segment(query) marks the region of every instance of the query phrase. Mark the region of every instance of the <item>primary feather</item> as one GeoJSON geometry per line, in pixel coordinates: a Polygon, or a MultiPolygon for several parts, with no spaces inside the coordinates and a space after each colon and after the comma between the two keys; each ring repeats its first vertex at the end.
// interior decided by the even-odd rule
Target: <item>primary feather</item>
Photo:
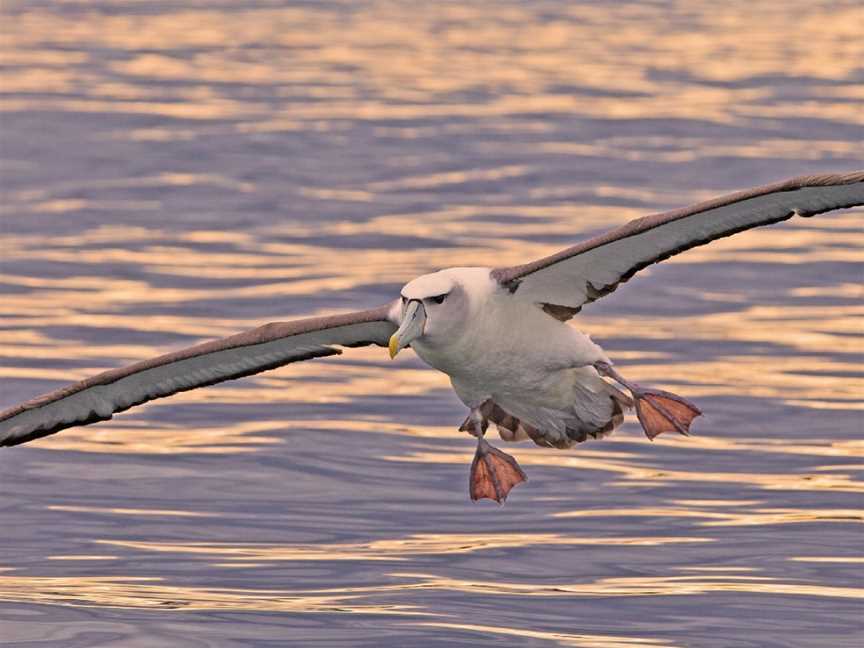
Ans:
{"type": "Polygon", "coordinates": [[[275,368],[293,362],[342,353],[334,345],[346,346],[385,345],[396,326],[386,320],[389,305],[375,309],[342,315],[268,324],[230,337],[205,343],[121,368],[108,371],[31,400],[0,413],[0,445],[11,446],[52,434],[66,428],[110,419],[114,414],[150,400],[275,368]]]}
{"type": "Polygon", "coordinates": [[[837,209],[861,205],[864,201],[864,171],[853,173],[805,176],[732,194],[685,208],[636,219],[616,229],[541,259],[519,266],[494,269],[493,277],[521,299],[548,305],[547,309],[567,318],[578,312],[583,305],[608,294],[643,268],[694,247],[749,229],[782,221],[795,215],[810,216],[837,209]]]}

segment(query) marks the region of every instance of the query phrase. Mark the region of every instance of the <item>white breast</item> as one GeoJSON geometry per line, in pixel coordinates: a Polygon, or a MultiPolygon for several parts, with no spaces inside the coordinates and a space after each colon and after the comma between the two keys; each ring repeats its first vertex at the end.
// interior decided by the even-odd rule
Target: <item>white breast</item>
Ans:
{"type": "Polygon", "coordinates": [[[568,367],[585,366],[606,358],[602,350],[587,337],[568,324],[559,321],[542,311],[540,306],[515,299],[489,276],[489,270],[484,268],[453,268],[453,272],[469,294],[470,314],[466,326],[456,334],[432,344],[419,338],[411,345],[419,357],[433,367],[449,375],[457,392],[464,399],[474,400],[478,395],[541,389],[548,383],[552,375],[568,367]]]}

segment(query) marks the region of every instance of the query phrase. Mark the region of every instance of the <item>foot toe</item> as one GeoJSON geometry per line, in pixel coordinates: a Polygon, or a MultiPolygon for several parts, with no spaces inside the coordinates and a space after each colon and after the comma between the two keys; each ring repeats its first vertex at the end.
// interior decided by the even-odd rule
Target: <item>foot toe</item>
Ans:
{"type": "Polygon", "coordinates": [[[656,390],[646,390],[636,396],[636,409],[638,418],[648,438],[653,440],[658,435],[665,432],[678,432],[685,435],[689,432],[692,421],[702,413],[697,407],[685,399],[676,395],[656,390]]]}

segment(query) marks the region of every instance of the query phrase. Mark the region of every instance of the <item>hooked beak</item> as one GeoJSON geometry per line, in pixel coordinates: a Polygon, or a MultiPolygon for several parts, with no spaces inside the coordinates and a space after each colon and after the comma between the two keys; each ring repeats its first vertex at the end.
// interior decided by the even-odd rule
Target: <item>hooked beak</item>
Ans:
{"type": "Polygon", "coordinates": [[[399,351],[407,346],[415,339],[423,334],[426,320],[426,313],[421,301],[417,300],[411,300],[406,305],[403,312],[401,325],[398,329],[391,337],[389,341],[389,351],[391,359],[395,358],[399,351]]]}

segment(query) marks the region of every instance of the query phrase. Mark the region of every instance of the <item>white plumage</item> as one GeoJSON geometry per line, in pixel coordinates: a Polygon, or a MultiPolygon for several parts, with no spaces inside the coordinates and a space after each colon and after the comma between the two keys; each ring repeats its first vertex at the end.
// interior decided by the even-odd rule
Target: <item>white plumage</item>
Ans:
{"type": "MultiPolygon", "coordinates": [[[[405,286],[401,294],[409,299],[446,293],[448,298],[441,304],[425,303],[428,334],[413,340],[410,345],[423,361],[448,375],[458,396],[470,408],[477,408],[490,398],[510,415],[546,434],[543,445],[568,445],[566,429],[597,432],[609,423],[615,412],[614,397],[624,404],[628,398],[601,378],[592,365],[599,361],[610,362],[602,349],[577,329],[551,316],[536,306],[527,307],[492,279],[492,268],[451,268],[416,279],[405,286]],[[446,322],[446,329],[438,331],[437,322],[446,322]]],[[[402,320],[399,308],[390,313],[395,322],[402,320]]]]}

